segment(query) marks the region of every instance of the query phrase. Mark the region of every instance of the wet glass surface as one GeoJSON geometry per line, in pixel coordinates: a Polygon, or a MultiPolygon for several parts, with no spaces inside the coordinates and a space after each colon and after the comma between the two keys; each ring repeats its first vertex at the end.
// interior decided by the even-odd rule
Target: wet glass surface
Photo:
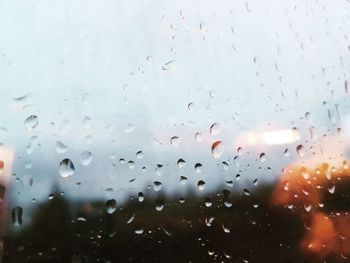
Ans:
{"type": "Polygon", "coordinates": [[[2,262],[343,262],[350,262],[350,108],[349,93],[350,45],[349,39],[350,5],[349,1],[279,1],[275,0],[225,1],[154,1],[144,0],[116,1],[106,0],[22,1],[13,0],[0,2],[0,225],[2,262]]]}

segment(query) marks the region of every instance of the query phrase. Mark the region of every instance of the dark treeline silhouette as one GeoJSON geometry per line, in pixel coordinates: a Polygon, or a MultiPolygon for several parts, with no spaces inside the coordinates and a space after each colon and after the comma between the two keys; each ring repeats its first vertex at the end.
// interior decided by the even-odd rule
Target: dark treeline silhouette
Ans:
{"type": "MultiPolygon", "coordinates": [[[[270,207],[271,186],[262,186],[254,193],[241,193],[229,194],[226,190],[208,195],[212,204],[209,208],[205,204],[205,198],[189,194],[182,204],[179,200],[160,196],[139,202],[138,198],[131,198],[129,202],[120,207],[112,214],[106,212],[106,202],[71,202],[56,191],[53,199],[39,205],[31,217],[30,222],[12,231],[5,237],[4,262],[70,262],[74,263],[103,262],[318,262],[301,253],[298,243],[306,229],[299,215],[285,208],[270,207]],[[164,207],[162,211],[157,211],[154,206],[164,200],[164,207]]],[[[327,262],[337,261],[339,258],[328,258],[327,262]]]]}

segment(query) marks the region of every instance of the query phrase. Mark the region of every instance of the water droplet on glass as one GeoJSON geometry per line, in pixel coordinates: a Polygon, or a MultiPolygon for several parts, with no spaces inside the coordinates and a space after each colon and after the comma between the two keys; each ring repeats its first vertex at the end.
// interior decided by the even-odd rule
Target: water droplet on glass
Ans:
{"type": "Polygon", "coordinates": [[[127,219],[126,223],[129,224],[134,220],[135,216],[135,214],[131,214],[133,215],[130,215],[127,219]]]}
{"type": "Polygon", "coordinates": [[[207,218],[207,216],[205,220],[206,226],[210,227],[212,224],[214,220],[214,217],[211,217],[207,218]]]}
{"type": "Polygon", "coordinates": [[[128,134],[134,131],[135,130],[135,126],[132,124],[126,124],[124,127],[124,133],[128,134]]]}
{"type": "Polygon", "coordinates": [[[138,159],[142,159],[144,156],[143,152],[142,151],[138,151],[136,154],[136,156],[138,159]]]}
{"type": "Polygon", "coordinates": [[[179,159],[177,162],[177,164],[178,168],[182,168],[186,166],[186,161],[182,160],[184,159],[179,159]]]}
{"type": "Polygon", "coordinates": [[[162,188],[162,183],[158,181],[155,181],[154,184],[153,188],[155,192],[156,191],[157,192],[161,190],[162,188]]]}
{"type": "Polygon", "coordinates": [[[166,71],[171,69],[175,69],[175,65],[174,60],[171,60],[162,65],[162,69],[166,71]]]}
{"type": "Polygon", "coordinates": [[[142,192],[139,192],[138,194],[138,198],[139,202],[143,202],[144,200],[144,196],[142,192]]]}
{"type": "Polygon", "coordinates": [[[300,145],[297,145],[296,149],[297,153],[300,157],[304,157],[305,153],[303,145],[299,144],[300,145]]]}
{"type": "Polygon", "coordinates": [[[199,142],[203,141],[202,134],[199,132],[198,131],[195,135],[195,138],[197,142],[199,142]]]}
{"type": "Polygon", "coordinates": [[[38,126],[39,122],[38,116],[34,115],[29,116],[27,119],[25,119],[24,123],[27,130],[31,130],[38,126]]]}
{"type": "Polygon", "coordinates": [[[188,104],[188,110],[193,111],[194,109],[194,105],[195,107],[194,102],[193,104],[192,102],[188,104]]]}
{"type": "Polygon", "coordinates": [[[212,155],[214,159],[219,159],[223,153],[224,151],[224,146],[222,142],[223,141],[217,141],[213,143],[211,149],[212,155]]]}
{"type": "Polygon", "coordinates": [[[188,177],[182,176],[180,178],[180,184],[184,185],[185,184],[186,184],[188,179],[186,178],[188,177]]]}
{"type": "Polygon", "coordinates": [[[18,226],[22,225],[22,223],[23,209],[20,207],[16,207],[12,209],[12,222],[14,226],[18,226]]]}
{"type": "Polygon", "coordinates": [[[175,146],[177,146],[180,142],[180,138],[176,136],[174,136],[170,138],[170,143],[175,146]]]}
{"type": "Polygon", "coordinates": [[[201,173],[202,169],[202,164],[200,163],[196,163],[194,167],[196,172],[197,173],[201,173]]]}
{"type": "Polygon", "coordinates": [[[81,156],[81,162],[84,166],[88,166],[91,162],[93,159],[93,154],[89,151],[84,151],[83,153],[82,151],[80,158],[81,156]]]}
{"type": "Polygon", "coordinates": [[[67,152],[68,147],[63,143],[61,141],[57,141],[55,144],[55,148],[57,153],[61,154],[67,152]]]}
{"type": "Polygon", "coordinates": [[[156,199],[155,203],[155,207],[156,211],[162,211],[164,207],[164,203],[163,200],[159,199],[156,199]]]}
{"type": "Polygon", "coordinates": [[[259,156],[259,158],[261,162],[265,162],[266,160],[266,154],[265,153],[261,153],[259,156]]]}
{"type": "Polygon", "coordinates": [[[228,226],[224,226],[226,225],[222,224],[222,227],[224,231],[224,233],[230,233],[231,232],[231,228],[228,226]]]}
{"type": "Polygon", "coordinates": [[[60,162],[59,167],[59,171],[60,175],[64,178],[74,175],[75,171],[75,168],[73,162],[69,159],[64,159],[60,162]]]}
{"type": "Polygon", "coordinates": [[[136,166],[134,162],[135,161],[129,161],[128,164],[129,169],[134,169],[136,166]]]}
{"type": "Polygon", "coordinates": [[[205,199],[205,203],[206,207],[211,207],[212,206],[212,202],[210,197],[206,197],[205,199]]]}
{"type": "Polygon", "coordinates": [[[109,199],[111,200],[107,200],[106,205],[106,210],[108,214],[112,214],[116,211],[117,205],[116,200],[114,199],[109,199]]]}
{"type": "Polygon", "coordinates": [[[137,227],[134,231],[134,233],[140,235],[144,233],[144,229],[140,227],[137,227]]]}
{"type": "Polygon", "coordinates": [[[219,123],[215,123],[211,125],[210,129],[210,133],[212,136],[216,136],[216,135],[220,134],[222,127],[223,126],[219,123]]]}
{"type": "Polygon", "coordinates": [[[328,188],[329,193],[334,194],[335,190],[335,185],[331,186],[333,187],[328,188]]]}
{"type": "Polygon", "coordinates": [[[161,176],[163,173],[163,165],[159,164],[157,164],[156,170],[156,174],[159,176],[161,176]]]}
{"type": "Polygon", "coordinates": [[[199,180],[197,184],[199,191],[200,189],[200,191],[205,189],[205,182],[201,180],[200,181],[199,180]]]}

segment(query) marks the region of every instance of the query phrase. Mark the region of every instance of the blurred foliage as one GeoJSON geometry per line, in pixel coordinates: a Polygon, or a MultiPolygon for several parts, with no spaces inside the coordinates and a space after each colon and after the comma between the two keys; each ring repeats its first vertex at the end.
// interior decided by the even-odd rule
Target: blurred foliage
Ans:
{"type": "Polygon", "coordinates": [[[288,209],[271,207],[269,200],[273,186],[260,186],[257,191],[249,194],[232,193],[228,198],[226,191],[205,195],[213,201],[211,207],[205,206],[205,198],[190,194],[182,204],[176,199],[161,196],[155,197],[164,200],[165,205],[162,211],[155,211],[155,198],[146,198],[142,203],[132,197],[129,202],[120,206],[112,215],[106,212],[105,201],[87,202],[70,202],[57,192],[53,199],[39,205],[36,211],[32,215],[30,223],[20,226],[5,237],[5,251],[4,262],[70,262],[74,263],[83,262],[316,262],[301,253],[298,244],[305,230],[304,224],[299,216],[288,209]],[[223,202],[228,199],[233,204],[228,208],[223,202]],[[214,218],[210,227],[206,223],[212,217],[214,218]],[[134,230],[144,231],[138,235],[134,230]]]}

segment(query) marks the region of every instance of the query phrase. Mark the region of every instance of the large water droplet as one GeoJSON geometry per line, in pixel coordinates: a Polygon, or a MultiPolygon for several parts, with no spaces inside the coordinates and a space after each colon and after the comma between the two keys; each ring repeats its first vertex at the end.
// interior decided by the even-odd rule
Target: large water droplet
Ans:
{"type": "Polygon", "coordinates": [[[106,210],[108,214],[112,214],[116,211],[117,205],[117,203],[115,199],[109,199],[111,200],[107,200],[106,205],[106,210]]]}
{"type": "Polygon", "coordinates": [[[93,154],[89,151],[84,151],[83,153],[82,151],[80,158],[81,156],[81,163],[85,166],[89,165],[93,159],[93,154]]]}
{"type": "Polygon", "coordinates": [[[223,141],[217,141],[213,143],[211,149],[212,155],[214,159],[219,159],[223,153],[224,151],[224,146],[222,142],[223,141]]]}
{"type": "Polygon", "coordinates": [[[75,168],[73,162],[69,159],[64,159],[60,162],[59,167],[59,171],[60,175],[64,178],[74,175],[75,171],[75,168]]]}
{"type": "Polygon", "coordinates": [[[27,130],[31,130],[38,126],[39,122],[38,116],[34,115],[29,116],[27,119],[25,119],[24,123],[27,130]]]}

